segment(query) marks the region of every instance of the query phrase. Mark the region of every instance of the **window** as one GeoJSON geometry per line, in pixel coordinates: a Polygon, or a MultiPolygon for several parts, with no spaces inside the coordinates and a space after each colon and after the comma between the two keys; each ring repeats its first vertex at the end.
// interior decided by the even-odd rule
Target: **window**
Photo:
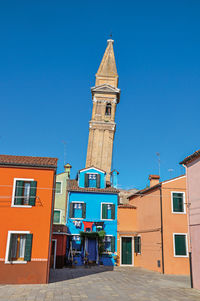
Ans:
{"type": "Polygon", "coordinates": [[[141,251],[141,237],[139,236],[135,236],[134,239],[134,249],[135,253],[139,253],[140,255],[141,251]]]}
{"type": "Polygon", "coordinates": [[[85,176],[85,187],[98,188],[100,188],[100,174],[88,173],[86,173],[85,176]]]}
{"type": "Polygon", "coordinates": [[[62,192],[62,182],[56,182],[56,186],[55,193],[57,194],[61,194],[62,192]]]}
{"type": "Polygon", "coordinates": [[[115,218],[115,205],[113,204],[107,204],[103,203],[102,206],[102,219],[110,219],[114,220],[115,218]]]}
{"type": "Polygon", "coordinates": [[[32,180],[24,179],[26,180],[19,179],[15,179],[14,184],[14,195],[12,203],[12,205],[17,206],[35,206],[36,194],[37,186],[37,182],[32,180]]]}
{"type": "Polygon", "coordinates": [[[185,213],[185,200],[184,193],[180,192],[172,192],[172,203],[173,213],[185,213]]]}
{"type": "Polygon", "coordinates": [[[105,252],[115,252],[115,237],[113,236],[105,236],[104,241],[104,248],[105,252]]]}
{"type": "Polygon", "coordinates": [[[187,257],[188,255],[187,244],[187,240],[186,236],[188,235],[184,234],[174,234],[174,256],[181,257],[187,257]]]}
{"type": "Polygon", "coordinates": [[[54,210],[54,218],[53,223],[61,223],[61,210],[54,210]]]}
{"type": "Polygon", "coordinates": [[[111,107],[112,107],[110,103],[107,103],[105,113],[106,116],[110,116],[111,114],[111,107]]]}
{"type": "Polygon", "coordinates": [[[26,234],[22,232],[20,233],[15,233],[9,232],[8,239],[8,250],[6,258],[7,263],[8,262],[18,262],[31,261],[32,241],[32,234],[26,234]]]}
{"type": "Polygon", "coordinates": [[[83,203],[73,202],[75,203],[70,203],[70,208],[69,217],[72,218],[78,219],[83,218],[87,217],[86,216],[86,205],[87,204],[83,203]]]}
{"type": "Polygon", "coordinates": [[[80,235],[73,235],[72,238],[72,242],[71,240],[72,246],[72,250],[77,252],[81,252],[81,247],[82,247],[80,235]]]}

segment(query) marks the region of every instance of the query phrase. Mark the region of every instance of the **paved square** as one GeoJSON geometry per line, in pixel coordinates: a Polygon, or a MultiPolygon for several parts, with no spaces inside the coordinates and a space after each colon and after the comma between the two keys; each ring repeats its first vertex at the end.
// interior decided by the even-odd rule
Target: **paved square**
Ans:
{"type": "Polygon", "coordinates": [[[190,288],[189,277],[181,276],[175,276],[163,275],[138,268],[133,268],[129,267],[125,268],[118,267],[111,270],[105,267],[93,267],[89,268],[84,268],[66,269],[51,271],[51,283],[47,285],[10,285],[0,286],[0,301],[7,301],[11,300],[18,301],[41,301],[45,300],[52,301],[78,301],[82,300],[87,301],[91,300],[95,301],[102,300],[119,300],[156,301],[160,300],[165,301],[171,300],[176,301],[180,300],[181,301],[200,300],[200,291],[195,290],[190,288]]]}

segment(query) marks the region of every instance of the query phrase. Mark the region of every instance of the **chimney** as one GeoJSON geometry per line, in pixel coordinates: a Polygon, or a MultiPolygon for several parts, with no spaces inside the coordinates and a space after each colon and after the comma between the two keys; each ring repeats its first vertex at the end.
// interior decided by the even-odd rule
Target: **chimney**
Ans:
{"type": "Polygon", "coordinates": [[[64,166],[65,173],[67,173],[68,177],[69,180],[70,178],[70,173],[72,166],[68,163],[65,165],[64,166]]]}
{"type": "Polygon", "coordinates": [[[158,184],[159,184],[160,176],[158,175],[149,175],[150,185],[150,187],[154,186],[158,184]]]}
{"type": "Polygon", "coordinates": [[[117,180],[119,173],[117,170],[113,170],[110,174],[111,174],[111,181],[112,187],[117,188],[118,184],[118,180],[117,182],[118,178],[117,180]]]}

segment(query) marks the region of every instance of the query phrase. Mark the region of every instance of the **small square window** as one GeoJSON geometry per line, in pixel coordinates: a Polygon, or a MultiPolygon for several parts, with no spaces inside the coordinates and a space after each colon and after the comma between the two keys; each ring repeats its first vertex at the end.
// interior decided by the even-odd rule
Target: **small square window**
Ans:
{"type": "Polygon", "coordinates": [[[173,209],[173,213],[185,213],[184,195],[184,193],[174,192],[172,194],[173,209]]]}
{"type": "Polygon", "coordinates": [[[113,204],[102,204],[102,219],[115,219],[115,205],[113,204]]]}
{"type": "Polygon", "coordinates": [[[60,222],[61,215],[61,211],[59,210],[54,210],[54,218],[53,223],[60,223],[61,221],[60,222]]]}
{"type": "Polygon", "coordinates": [[[12,262],[19,261],[17,262],[29,261],[31,260],[32,242],[32,234],[18,233],[10,233],[9,238],[9,245],[8,256],[5,261],[12,262]]]}
{"type": "Polygon", "coordinates": [[[33,206],[35,205],[36,197],[37,183],[36,181],[28,180],[23,180],[19,179],[14,182],[14,196],[13,205],[18,206],[29,206],[29,205],[33,206]]]}
{"type": "Polygon", "coordinates": [[[174,252],[175,256],[185,256],[189,255],[187,253],[187,245],[186,234],[174,234],[174,252]]]}
{"type": "Polygon", "coordinates": [[[56,194],[61,194],[62,192],[62,182],[56,182],[56,189],[55,190],[56,194]]]}

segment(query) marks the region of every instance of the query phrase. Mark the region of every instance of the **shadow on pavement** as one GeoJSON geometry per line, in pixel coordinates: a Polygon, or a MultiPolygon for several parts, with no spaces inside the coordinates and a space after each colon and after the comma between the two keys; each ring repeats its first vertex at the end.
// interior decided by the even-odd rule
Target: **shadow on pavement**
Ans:
{"type": "Polygon", "coordinates": [[[112,266],[92,266],[90,267],[78,267],[72,268],[54,269],[56,270],[52,269],[50,271],[49,283],[59,282],[61,281],[79,278],[94,274],[101,273],[114,270],[114,267],[112,266]]]}

